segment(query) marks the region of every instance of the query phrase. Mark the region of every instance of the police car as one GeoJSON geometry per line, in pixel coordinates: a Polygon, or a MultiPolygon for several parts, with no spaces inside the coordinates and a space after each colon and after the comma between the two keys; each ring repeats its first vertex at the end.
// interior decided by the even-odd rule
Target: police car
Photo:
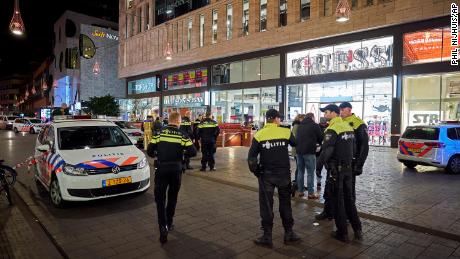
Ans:
{"type": "Polygon", "coordinates": [[[418,165],[425,165],[443,168],[449,173],[458,174],[460,173],[460,124],[439,124],[441,125],[425,126],[408,126],[399,141],[399,150],[396,158],[408,168],[413,168],[418,165]]]}
{"type": "Polygon", "coordinates": [[[144,153],[134,146],[125,133],[113,123],[105,120],[59,120],[45,126],[36,141],[35,157],[37,162],[35,177],[49,192],[51,202],[57,207],[64,207],[67,201],[85,201],[138,192],[146,192],[150,185],[150,169],[144,153]]]}
{"type": "Polygon", "coordinates": [[[30,118],[17,118],[13,123],[13,130],[15,133],[22,132],[28,132],[32,134],[34,134],[39,133],[44,125],[44,124],[40,119],[30,118]]]}

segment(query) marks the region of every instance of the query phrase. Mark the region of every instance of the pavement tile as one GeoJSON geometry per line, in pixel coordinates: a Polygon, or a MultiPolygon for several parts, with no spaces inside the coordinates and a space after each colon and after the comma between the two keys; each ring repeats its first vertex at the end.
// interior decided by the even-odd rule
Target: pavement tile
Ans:
{"type": "Polygon", "coordinates": [[[422,253],[425,249],[424,247],[418,246],[409,243],[405,243],[403,244],[392,252],[390,256],[390,257],[395,256],[399,256],[403,258],[415,258],[422,253]]]}
{"type": "Polygon", "coordinates": [[[427,248],[426,248],[420,256],[423,257],[431,257],[442,258],[446,258],[453,254],[455,250],[456,249],[452,248],[438,244],[434,243],[427,248]]]}

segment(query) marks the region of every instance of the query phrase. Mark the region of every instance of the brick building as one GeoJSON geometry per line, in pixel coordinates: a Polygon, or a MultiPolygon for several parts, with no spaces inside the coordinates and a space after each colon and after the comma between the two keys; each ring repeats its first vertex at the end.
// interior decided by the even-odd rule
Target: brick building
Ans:
{"type": "Polygon", "coordinates": [[[119,27],[120,34],[118,71],[120,77],[127,79],[125,111],[127,115],[141,119],[150,113],[164,114],[176,109],[181,112],[192,111],[192,118],[209,109],[220,123],[258,123],[263,121],[263,113],[270,108],[277,108],[285,114],[288,121],[299,113],[314,112],[319,119],[319,108],[327,103],[349,101],[354,107],[354,111],[368,123],[372,145],[395,145],[401,130],[410,125],[433,123],[443,120],[457,120],[460,116],[460,76],[458,66],[450,66],[450,10],[452,1],[434,0],[348,0],[351,10],[350,20],[344,23],[337,23],[335,13],[338,0],[291,0],[185,1],[121,0],[119,27]],[[167,60],[167,51],[173,52],[167,60]]]}

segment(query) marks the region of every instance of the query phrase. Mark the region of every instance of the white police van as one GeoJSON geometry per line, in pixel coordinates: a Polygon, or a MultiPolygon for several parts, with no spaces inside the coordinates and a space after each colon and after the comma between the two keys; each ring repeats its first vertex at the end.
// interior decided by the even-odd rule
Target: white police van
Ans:
{"type": "Polygon", "coordinates": [[[397,159],[406,166],[410,168],[413,168],[418,165],[425,165],[443,168],[449,173],[458,174],[460,173],[460,124],[456,123],[457,124],[443,124],[428,126],[408,126],[399,141],[399,151],[398,149],[397,159]]]}
{"type": "Polygon", "coordinates": [[[150,169],[144,153],[137,148],[120,128],[113,123],[105,120],[59,120],[46,125],[40,133],[36,141],[35,157],[37,158],[35,178],[49,191],[51,202],[57,207],[63,207],[67,201],[85,201],[138,192],[146,192],[150,185],[150,169]]]}

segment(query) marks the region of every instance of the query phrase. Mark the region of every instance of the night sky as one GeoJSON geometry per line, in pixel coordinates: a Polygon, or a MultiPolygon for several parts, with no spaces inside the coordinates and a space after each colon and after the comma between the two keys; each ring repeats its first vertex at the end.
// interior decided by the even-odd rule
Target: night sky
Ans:
{"type": "Polygon", "coordinates": [[[0,0],[0,78],[14,74],[31,74],[33,70],[43,62],[45,58],[53,54],[52,53],[53,25],[66,9],[111,21],[118,22],[118,0],[20,0],[19,4],[22,17],[26,30],[25,35],[19,37],[12,34],[9,30],[9,24],[12,17],[14,6],[14,0],[0,0]]]}

